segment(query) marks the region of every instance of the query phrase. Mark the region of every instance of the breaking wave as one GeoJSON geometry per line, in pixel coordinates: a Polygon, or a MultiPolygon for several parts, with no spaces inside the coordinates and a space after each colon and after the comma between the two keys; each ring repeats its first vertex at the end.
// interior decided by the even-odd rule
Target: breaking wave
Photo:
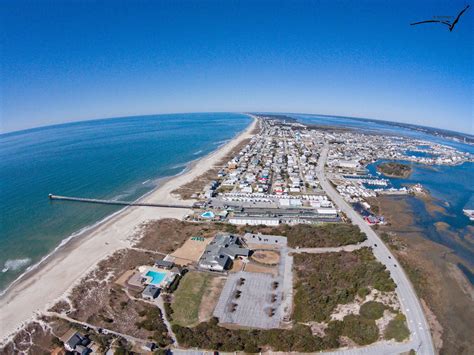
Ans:
{"type": "Polygon", "coordinates": [[[4,273],[10,270],[13,271],[14,271],[18,270],[27,265],[31,262],[31,259],[29,258],[22,258],[24,259],[19,259],[7,260],[4,265],[4,267],[2,270],[3,274],[4,273]]]}

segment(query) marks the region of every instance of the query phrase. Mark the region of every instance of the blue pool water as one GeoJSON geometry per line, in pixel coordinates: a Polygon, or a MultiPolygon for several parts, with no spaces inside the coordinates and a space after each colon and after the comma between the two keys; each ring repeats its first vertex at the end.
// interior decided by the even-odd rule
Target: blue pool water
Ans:
{"type": "Polygon", "coordinates": [[[201,217],[206,218],[214,218],[215,215],[214,214],[212,211],[207,211],[203,213],[202,212],[201,217]]]}
{"type": "Polygon", "coordinates": [[[78,231],[95,223],[122,208],[122,207],[49,201],[48,193],[103,199],[135,200],[156,187],[161,178],[175,175],[181,172],[189,162],[208,154],[246,128],[252,120],[246,115],[226,113],[196,113],[143,116],[87,121],[37,128],[0,135],[0,190],[2,194],[0,201],[0,291],[29,267],[54,250],[62,241],[78,231]]]}
{"type": "Polygon", "coordinates": [[[166,275],[166,273],[161,272],[157,272],[151,270],[146,273],[146,276],[148,276],[152,278],[150,284],[155,285],[157,285],[161,283],[165,277],[166,275]]]}

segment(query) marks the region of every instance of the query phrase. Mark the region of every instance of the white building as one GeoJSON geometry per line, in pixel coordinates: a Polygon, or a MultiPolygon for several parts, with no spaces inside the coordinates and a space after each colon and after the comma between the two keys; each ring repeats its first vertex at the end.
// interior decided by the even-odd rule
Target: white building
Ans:
{"type": "Polygon", "coordinates": [[[236,225],[258,225],[277,226],[280,224],[280,220],[278,218],[264,217],[233,217],[229,219],[229,223],[236,225]]]}

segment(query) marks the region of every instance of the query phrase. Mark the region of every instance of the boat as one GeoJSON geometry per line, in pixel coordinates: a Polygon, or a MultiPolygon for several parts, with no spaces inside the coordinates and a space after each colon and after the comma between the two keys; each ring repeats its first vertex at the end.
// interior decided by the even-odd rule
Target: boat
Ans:
{"type": "Polygon", "coordinates": [[[469,221],[474,221],[474,210],[468,209],[463,209],[464,214],[471,220],[469,221]]]}

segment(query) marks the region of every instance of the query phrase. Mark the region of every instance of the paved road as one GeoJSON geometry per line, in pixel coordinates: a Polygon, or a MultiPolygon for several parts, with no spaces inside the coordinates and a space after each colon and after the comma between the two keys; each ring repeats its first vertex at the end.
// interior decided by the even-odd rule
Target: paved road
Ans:
{"type": "Polygon", "coordinates": [[[374,231],[352,207],[343,199],[329,182],[325,175],[325,167],[328,151],[328,145],[326,143],[321,153],[317,168],[317,175],[322,187],[340,210],[345,213],[347,217],[367,235],[368,241],[373,247],[374,254],[378,260],[384,264],[390,272],[393,279],[397,285],[396,291],[400,301],[403,310],[406,316],[411,335],[409,342],[401,344],[387,342],[364,348],[351,350],[334,352],[334,354],[395,354],[412,349],[416,350],[418,354],[435,354],[431,334],[420,303],[414,289],[400,265],[380,238],[374,231]]]}

